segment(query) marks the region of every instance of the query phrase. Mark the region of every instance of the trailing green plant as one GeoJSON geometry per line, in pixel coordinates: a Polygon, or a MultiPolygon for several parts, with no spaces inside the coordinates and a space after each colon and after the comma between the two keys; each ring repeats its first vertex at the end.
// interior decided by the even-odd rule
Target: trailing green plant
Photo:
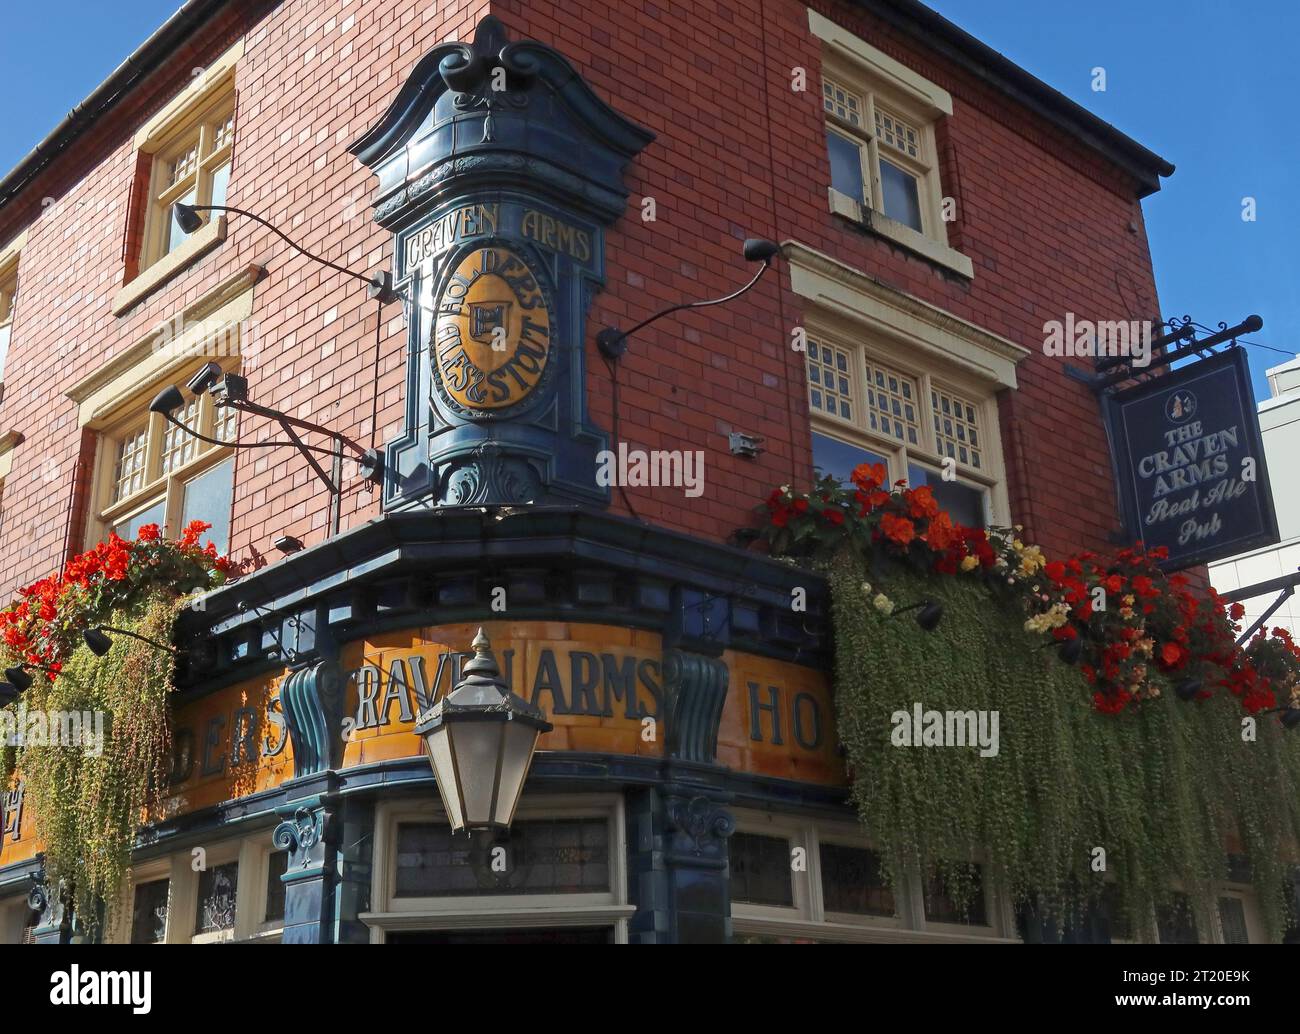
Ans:
{"type": "MultiPolygon", "coordinates": [[[[170,696],[174,663],[172,653],[129,637],[117,636],[106,656],[97,657],[84,645],[72,651],[56,680],[38,677],[14,709],[17,727],[29,741],[15,760],[24,781],[26,804],[33,812],[49,885],[71,887],[77,916],[89,931],[98,926],[98,904],[104,902],[111,922],[137,829],[148,813],[157,811],[171,759],[170,696]],[[47,726],[56,715],[67,731],[58,737],[47,726]]],[[[161,642],[170,642],[175,619],[185,602],[163,591],[142,599],[133,612],[114,612],[113,624],[161,642]]]]}
{"type": "Polygon", "coordinates": [[[1230,852],[1248,856],[1264,924],[1276,940],[1290,924],[1288,885],[1300,848],[1300,747],[1274,712],[1297,716],[1300,651],[1283,628],[1256,637],[1244,651],[1233,644],[1241,612],[1159,570],[1160,553],[1125,549],[1108,561],[1086,554],[1054,561],[1019,540],[1018,529],[972,529],[953,523],[926,488],[886,487],[883,467],[862,466],[847,486],[824,478],[809,492],[778,488],[759,509],[767,518],[758,531],[772,552],[821,569],[831,582],[835,657],[834,684],[839,736],[848,757],[853,802],[894,886],[903,872],[936,872],[959,907],[969,904],[976,884],[972,859],[1019,904],[1062,920],[1078,919],[1109,884],[1136,933],[1148,936],[1157,909],[1174,906],[1177,891],[1202,897],[1229,875],[1230,852]],[[897,735],[918,704],[925,712],[997,713],[999,750],[990,757],[975,749],[927,749],[897,735]],[[942,606],[942,620],[928,630],[895,612],[923,600],[942,606]]]}
{"type": "Polygon", "coordinates": [[[69,561],[63,572],[20,590],[18,600],[0,613],[0,635],[7,665],[22,665],[31,678],[30,687],[0,712],[0,728],[9,733],[0,760],[0,785],[7,786],[20,775],[42,848],[47,881],[70,892],[82,926],[93,934],[105,917],[111,921],[139,825],[160,807],[170,761],[171,735],[168,695],[173,687],[174,655],[168,647],[187,594],[221,585],[232,566],[209,544],[201,548],[197,540],[209,526],[196,520],[174,542],[163,538],[157,525],[144,525],[133,542],[116,536],[69,561]],[[115,634],[106,653],[98,657],[81,638],[86,630],[101,626],[133,632],[144,639],[115,634]]]}
{"type": "MultiPolygon", "coordinates": [[[[1188,705],[1169,692],[1159,692],[1142,707],[1103,721],[1089,705],[1088,685],[1078,669],[1036,649],[1036,638],[1012,610],[991,606],[981,585],[898,569],[873,585],[864,566],[849,560],[830,567],[835,637],[835,694],[840,739],[847,751],[855,807],[892,876],[937,862],[959,900],[970,890],[959,863],[975,857],[1019,901],[1061,916],[1074,916],[1101,891],[1103,876],[1092,870],[1098,847],[1139,930],[1156,907],[1170,905],[1175,884],[1194,894],[1228,877],[1228,844],[1235,838],[1250,861],[1263,919],[1274,939],[1286,930],[1288,864],[1300,840],[1300,753],[1275,717],[1246,718],[1257,725],[1255,740],[1243,739],[1241,714],[1226,697],[1188,705]],[[973,750],[895,746],[893,717],[921,703],[926,710],[999,713],[999,752],[992,758],[973,750]],[[934,599],[944,606],[943,620],[932,633],[870,604],[881,591],[898,600],[934,599]]],[[[1152,688],[1169,687],[1166,676],[1156,674],[1152,688]]]]}

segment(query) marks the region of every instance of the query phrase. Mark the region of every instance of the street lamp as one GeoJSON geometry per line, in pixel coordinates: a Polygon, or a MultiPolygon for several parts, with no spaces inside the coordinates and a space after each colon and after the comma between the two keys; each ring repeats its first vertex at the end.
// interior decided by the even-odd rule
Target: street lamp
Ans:
{"type": "Polygon", "coordinates": [[[481,627],[472,643],[476,656],[464,667],[465,676],[446,697],[418,716],[415,732],[423,738],[453,833],[460,829],[507,830],[511,824],[535,751],[539,735],[554,728],[538,709],[510,691],[501,676],[488,638],[481,627]]]}

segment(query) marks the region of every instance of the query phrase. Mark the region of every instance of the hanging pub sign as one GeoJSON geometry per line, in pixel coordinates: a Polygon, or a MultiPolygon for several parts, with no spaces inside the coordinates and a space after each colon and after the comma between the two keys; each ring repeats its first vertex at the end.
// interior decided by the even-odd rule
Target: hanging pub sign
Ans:
{"type": "Polygon", "coordinates": [[[1279,536],[1245,350],[1235,347],[1122,392],[1108,399],[1107,416],[1116,458],[1119,489],[1128,532],[1148,547],[1167,547],[1166,570],[1178,570],[1276,543],[1279,536]]]}

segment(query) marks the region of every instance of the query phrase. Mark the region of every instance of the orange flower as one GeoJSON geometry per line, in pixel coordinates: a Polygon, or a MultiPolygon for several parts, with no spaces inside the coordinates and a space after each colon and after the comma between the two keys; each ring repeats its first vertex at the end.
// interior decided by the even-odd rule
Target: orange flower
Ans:
{"type": "Polygon", "coordinates": [[[888,513],[884,513],[881,519],[880,528],[885,537],[901,546],[907,546],[915,537],[915,527],[911,520],[888,513]]]}
{"type": "Polygon", "coordinates": [[[941,512],[938,502],[934,499],[932,489],[929,485],[924,485],[918,488],[904,492],[904,498],[908,506],[911,517],[915,519],[924,518],[933,518],[941,512]]]}
{"type": "Polygon", "coordinates": [[[869,493],[880,487],[887,479],[887,472],[883,464],[864,464],[855,467],[851,475],[851,482],[862,490],[869,493]]]}
{"type": "Polygon", "coordinates": [[[928,526],[925,537],[931,549],[941,552],[945,551],[962,540],[959,532],[946,511],[941,510],[932,517],[928,526]]]}

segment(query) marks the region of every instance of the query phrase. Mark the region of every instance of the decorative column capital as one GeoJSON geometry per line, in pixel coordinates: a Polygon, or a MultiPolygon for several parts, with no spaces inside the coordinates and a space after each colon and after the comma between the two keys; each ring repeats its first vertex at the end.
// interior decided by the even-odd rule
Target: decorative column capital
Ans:
{"type": "Polygon", "coordinates": [[[670,796],[665,798],[667,828],[671,835],[667,859],[672,863],[701,868],[725,869],[728,865],[727,840],[736,830],[735,818],[721,802],[702,795],[692,796],[670,796]]]}

